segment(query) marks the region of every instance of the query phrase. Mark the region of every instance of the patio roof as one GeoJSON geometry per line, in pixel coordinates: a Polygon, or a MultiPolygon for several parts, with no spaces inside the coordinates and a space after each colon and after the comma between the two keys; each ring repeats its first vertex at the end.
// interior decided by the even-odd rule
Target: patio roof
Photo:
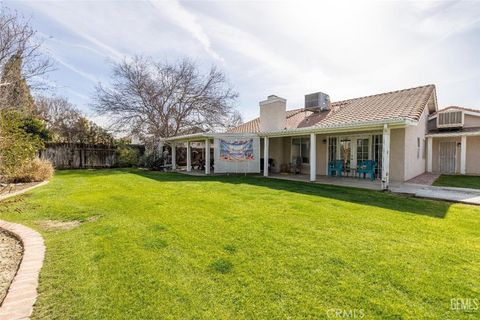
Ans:
{"type": "Polygon", "coordinates": [[[206,139],[212,139],[225,137],[254,137],[258,136],[258,135],[251,133],[243,133],[239,134],[233,133],[216,133],[211,132],[207,133],[198,133],[192,134],[182,135],[166,138],[163,140],[167,142],[172,141],[202,141],[206,139]]]}

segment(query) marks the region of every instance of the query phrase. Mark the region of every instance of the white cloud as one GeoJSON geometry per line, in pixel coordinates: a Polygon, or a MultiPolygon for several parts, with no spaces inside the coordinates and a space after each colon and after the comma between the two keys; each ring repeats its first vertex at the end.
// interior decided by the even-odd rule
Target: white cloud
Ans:
{"type": "Polygon", "coordinates": [[[174,24],[190,33],[197,41],[199,41],[207,53],[217,60],[223,61],[222,57],[212,49],[210,40],[207,34],[203,30],[202,26],[198,23],[196,17],[192,14],[183,8],[181,4],[177,1],[170,0],[166,1],[151,1],[152,5],[159,10],[161,14],[165,16],[173,22],[174,24]]]}

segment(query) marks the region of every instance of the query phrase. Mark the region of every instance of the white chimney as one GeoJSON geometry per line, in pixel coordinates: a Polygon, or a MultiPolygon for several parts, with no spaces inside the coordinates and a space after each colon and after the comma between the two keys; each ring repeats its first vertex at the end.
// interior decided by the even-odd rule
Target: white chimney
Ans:
{"type": "Polygon", "coordinates": [[[286,125],[286,99],[274,95],[270,95],[267,99],[259,103],[260,109],[260,131],[274,131],[281,130],[285,129],[286,125]]]}

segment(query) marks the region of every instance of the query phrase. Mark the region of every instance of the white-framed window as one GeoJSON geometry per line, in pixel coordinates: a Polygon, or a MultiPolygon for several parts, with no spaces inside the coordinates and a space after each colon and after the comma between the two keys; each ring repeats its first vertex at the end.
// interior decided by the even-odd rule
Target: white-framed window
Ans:
{"type": "Polygon", "coordinates": [[[356,158],[357,162],[360,161],[370,160],[369,159],[369,139],[367,138],[360,138],[362,139],[357,139],[356,158]]]}
{"type": "Polygon", "coordinates": [[[292,138],[291,151],[292,162],[295,163],[301,162],[301,164],[309,164],[310,150],[310,137],[300,137],[296,138],[292,138]]]}

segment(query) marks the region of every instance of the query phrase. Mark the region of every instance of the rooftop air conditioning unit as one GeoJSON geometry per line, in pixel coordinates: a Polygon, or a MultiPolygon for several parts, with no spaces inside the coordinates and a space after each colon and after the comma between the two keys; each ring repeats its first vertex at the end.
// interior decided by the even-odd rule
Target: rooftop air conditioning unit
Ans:
{"type": "Polygon", "coordinates": [[[331,105],[329,95],[321,92],[316,92],[318,93],[314,93],[305,95],[305,109],[310,111],[317,112],[326,111],[330,110],[331,105]]]}

